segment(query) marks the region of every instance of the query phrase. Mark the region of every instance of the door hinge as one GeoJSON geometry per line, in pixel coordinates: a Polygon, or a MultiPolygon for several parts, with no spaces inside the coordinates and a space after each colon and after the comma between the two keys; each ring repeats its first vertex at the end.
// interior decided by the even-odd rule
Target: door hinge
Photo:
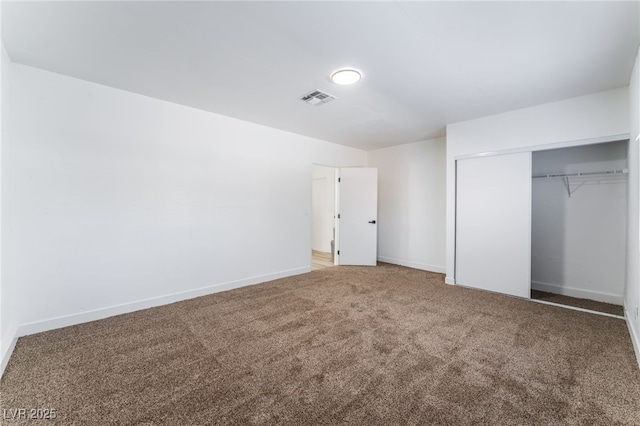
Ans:
{"type": "Polygon", "coordinates": [[[338,182],[340,183],[341,182],[341,178],[338,178],[338,182]]]}
{"type": "Polygon", "coordinates": [[[338,249],[337,254],[340,255],[340,250],[339,251],[338,249]]]}
{"type": "Polygon", "coordinates": [[[337,218],[340,219],[340,214],[339,215],[338,213],[337,218]]]}

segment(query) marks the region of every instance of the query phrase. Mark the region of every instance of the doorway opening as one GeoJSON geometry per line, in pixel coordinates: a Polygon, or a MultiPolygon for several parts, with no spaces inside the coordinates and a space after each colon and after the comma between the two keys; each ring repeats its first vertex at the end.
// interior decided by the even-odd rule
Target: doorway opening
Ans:
{"type": "Polygon", "coordinates": [[[628,177],[627,140],[538,151],[532,154],[532,222],[531,299],[615,315],[622,317],[625,280],[627,193],[628,177]]]}
{"type": "Polygon", "coordinates": [[[336,235],[336,180],[337,168],[313,164],[312,169],[312,245],[311,249],[312,259],[312,270],[316,270],[330,267],[335,265],[336,235]]]}

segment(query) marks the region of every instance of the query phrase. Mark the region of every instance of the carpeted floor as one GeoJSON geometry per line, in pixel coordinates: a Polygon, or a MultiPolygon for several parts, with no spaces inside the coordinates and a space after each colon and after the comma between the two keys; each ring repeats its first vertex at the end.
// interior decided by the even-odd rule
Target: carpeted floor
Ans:
{"type": "Polygon", "coordinates": [[[21,338],[0,383],[1,403],[5,415],[18,408],[55,408],[57,419],[50,421],[4,420],[3,424],[124,425],[292,424],[415,425],[640,425],[640,373],[624,321],[470,289],[444,285],[442,275],[390,265],[374,267],[337,267],[94,322],[21,338]]]}
{"type": "Polygon", "coordinates": [[[576,298],[552,293],[534,290],[531,290],[531,298],[544,301],[575,307],[611,314],[620,316],[624,316],[624,311],[623,307],[618,305],[595,301],[587,299],[576,298]]]}

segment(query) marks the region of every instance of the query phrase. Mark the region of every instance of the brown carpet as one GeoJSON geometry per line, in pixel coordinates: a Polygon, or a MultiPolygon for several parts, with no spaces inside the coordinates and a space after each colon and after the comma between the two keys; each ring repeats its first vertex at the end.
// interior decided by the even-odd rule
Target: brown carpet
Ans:
{"type": "Polygon", "coordinates": [[[56,408],[56,421],[14,421],[5,419],[3,424],[128,425],[290,424],[419,425],[623,425],[640,424],[640,377],[625,321],[444,284],[442,275],[385,264],[377,267],[337,267],[45,333],[20,338],[0,385],[2,409],[56,408]]]}
{"type": "Polygon", "coordinates": [[[611,314],[620,316],[624,316],[624,311],[623,307],[618,305],[595,301],[587,299],[576,298],[557,294],[534,290],[531,290],[531,298],[544,301],[575,307],[611,314]]]}

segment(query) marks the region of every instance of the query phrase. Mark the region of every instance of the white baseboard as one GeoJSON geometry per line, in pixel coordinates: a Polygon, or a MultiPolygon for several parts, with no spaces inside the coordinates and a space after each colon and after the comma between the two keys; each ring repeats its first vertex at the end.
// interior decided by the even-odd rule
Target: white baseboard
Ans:
{"type": "Polygon", "coordinates": [[[17,331],[18,333],[17,327],[10,327],[5,336],[3,336],[2,342],[0,342],[1,351],[0,356],[0,378],[1,378],[7,365],[13,351],[17,342],[18,338],[17,331]]]}
{"type": "Polygon", "coordinates": [[[634,319],[633,320],[634,316],[628,308],[627,304],[625,302],[624,308],[627,325],[629,330],[630,336],[632,342],[639,368],[640,368],[640,329],[636,329],[634,323],[639,321],[634,319]]]}
{"type": "Polygon", "coordinates": [[[2,348],[7,348],[6,353],[2,353],[2,361],[0,377],[13,351],[17,338],[28,335],[79,324],[102,319],[118,315],[181,301],[215,293],[283,278],[310,272],[312,267],[308,266],[244,279],[171,294],[122,304],[34,322],[22,324],[14,328],[11,340],[6,347],[4,341],[2,348]]]}
{"type": "Polygon", "coordinates": [[[582,289],[579,289],[531,281],[531,289],[573,297],[593,300],[601,302],[614,304],[622,306],[624,301],[623,295],[614,294],[582,289]]]}
{"type": "Polygon", "coordinates": [[[382,256],[378,256],[377,260],[381,262],[389,263],[427,271],[431,272],[442,273],[446,273],[446,268],[444,267],[416,262],[388,257],[382,256]]]}
{"type": "Polygon", "coordinates": [[[445,278],[445,284],[453,285],[457,284],[455,282],[455,278],[447,276],[445,278]]]}

